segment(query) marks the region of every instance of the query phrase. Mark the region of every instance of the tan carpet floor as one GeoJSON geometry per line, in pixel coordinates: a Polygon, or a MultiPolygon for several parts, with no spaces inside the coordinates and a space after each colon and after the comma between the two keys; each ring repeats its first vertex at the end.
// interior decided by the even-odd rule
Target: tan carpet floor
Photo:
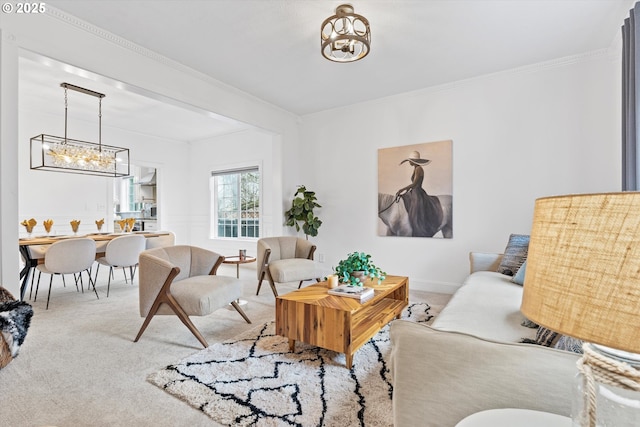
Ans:
{"type": "MultiPolygon", "coordinates": [[[[142,323],[138,308],[137,278],[133,285],[124,283],[122,271],[116,272],[116,280],[111,283],[110,297],[106,297],[106,270],[102,270],[98,283],[99,301],[93,292],[78,293],[69,277],[65,288],[58,277],[54,282],[49,310],[45,310],[48,277],[43,279],[37,301],[33,302],[34,318],[19,356],[0,372],[0,425],[7,426],[211,426],[216,424],[205,415],[146,381],[147,376],[169,364],[198,351],[202,348],[196,339],[175,316],[155,316],[138,343],[132,342],[142,323]]],[[[255,296],[256,280],[244,271],[244,299],[250,301],[245,311],[254,324],[247,324],[235,310],[222,309],[204,318],[194,317],[193,321],[210,344],[225,340],[274,318],[274,298],[268,286],[263,286],[260,296],[255,296]]],[[[432,306],[432,313],[436,314],[449,299],[449,295],[410,291],[410,302],[426,301],[432,306]]],[[[295,284],[278,285],[281,295],[296,288],[295,284]]]]}

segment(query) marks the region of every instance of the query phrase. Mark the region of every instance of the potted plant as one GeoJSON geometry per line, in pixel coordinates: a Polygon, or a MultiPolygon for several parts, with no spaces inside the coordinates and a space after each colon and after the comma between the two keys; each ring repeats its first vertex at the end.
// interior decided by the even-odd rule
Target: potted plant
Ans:
{"type": "Polygon", "coordinates": [[[335,274],[339,276],[339,280],[343,283],[347,283],[356,286],[363,286],[363,281],[369,278],[378,278],[378,284],[385,279],[386,273],[384,272],[371,261],[371,255],[361,252],[353,252],[348,255],[346,259],[340,260],[338,264],[334,269],[335,274]]]}
{"type": "Polygon", "coordinates": [[[285,224],[288,226],[295,226],[297,232],[299,231],[302,223],[302,229],[306,236],[317,236],[319,228],[323,222],[314,214],[314,208],[321,207],[317,202],[315,192],[307,190],[305,186],[301,185],[294,194],[294,198],[290,209],[285,212],[285,224]]]}

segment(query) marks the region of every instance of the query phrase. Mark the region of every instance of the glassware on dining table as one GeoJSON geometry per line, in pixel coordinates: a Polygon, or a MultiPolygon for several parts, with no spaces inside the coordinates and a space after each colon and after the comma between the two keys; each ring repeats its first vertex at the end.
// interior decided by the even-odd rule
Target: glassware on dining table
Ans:
{"type": "Polygon", "coordinates": [[[104,218],[102,218],[100,219],[95,221],[98,231],[99,232],[101,232],[102,227],[104,223],[104,218]]]}
{"type": "Polygon", "coordinates": [[[72,230],[74,234],[76,236],[81,222],[80,220],[71,220],[70,222],[72,230]]]}
{"type": "Polygon", "coordinates": [[[21,225],[25,226],[26,230],[28,234],[28,238],[31,238],[33,229],[37,223],[37,221],[33,218],[28,219],[30,220],[22,220],[21,225]]]}
{"type": "Polygon", "coordinates": [[[46,231],[47,235],[50,235],[53,223],[54,223],[52,219],[47,219],[43,221],[43,224],[46,231]]]}

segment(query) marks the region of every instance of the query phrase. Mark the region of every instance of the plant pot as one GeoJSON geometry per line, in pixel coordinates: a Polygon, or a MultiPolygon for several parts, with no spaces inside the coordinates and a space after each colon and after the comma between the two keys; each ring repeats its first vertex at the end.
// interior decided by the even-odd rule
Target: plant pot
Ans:
{"type": "Polygon", "coordinates": [[[352,277],[357,278],[360,280],[360,284],[362,284],[366,281],[368,277],[364,271],[353,271],[351,274],[352,277]]]}

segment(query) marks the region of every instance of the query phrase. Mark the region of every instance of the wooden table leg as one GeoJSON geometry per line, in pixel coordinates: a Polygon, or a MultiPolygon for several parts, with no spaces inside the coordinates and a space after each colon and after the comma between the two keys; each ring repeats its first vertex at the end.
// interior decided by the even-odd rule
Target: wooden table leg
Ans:
{"type": "Polygon", "coordinates": [[[295,340],[293,339],[289,339],[289,351],[291,352],[295,352],[295,340]]]}
{"type": "Polygon", "coordinates": [[[354,354],[345,353],[346,361],[346,366],[350,371],[352,367],[353,355],[354,354]]]}

